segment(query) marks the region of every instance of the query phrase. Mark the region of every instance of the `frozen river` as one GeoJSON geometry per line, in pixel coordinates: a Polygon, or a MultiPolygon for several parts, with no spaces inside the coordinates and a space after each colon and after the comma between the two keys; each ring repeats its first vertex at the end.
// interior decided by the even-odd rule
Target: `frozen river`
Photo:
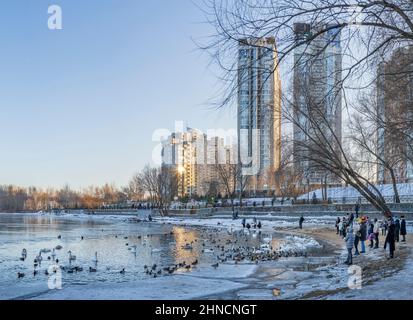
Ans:
{"type": "MultiPolygon", "coordinates": [[[[47,283],[49,278],[45,273],[50,265],[54,265],[51,252],[42,253],[42,264],[36,268],[38,274],[34,275],[34,260],[42,249],[51,250],[61,245],[62,250],[55,250],[59,265],[64,267],[79,266],[83,268],[82,272],[62,273],[63,291],[68,289],[113,284],[114,289],[118,284],[133,283],[148,280],[153,277],[145,273],[144,266],[158,265],[156,269],[185,262],[191,264],[196,261],[199,263],[190,270],[181,267],[175,274],[185,275],[202,272],[206,275],[213,273],[217,276],[211,265],[217,262],[215,254],[208,252],[216,247],[213,239],[219,238],[223,242],[234,237],[225,231],[204,228],[184,227],[169,224],[151,223],[130,223],[119,221],[110,221],[88,218],[77,219],[44,215],[0,214],[0,299],[34,298],[48,291],[47,283]],[[25,261],[20,260],[23,248],[27,250],[27,257],[25,261]],[[193,250],[183,249],[184,245],[193,242],[193,250]],[[76,256],[76,260],[69,263],[69,251],[76,256]],[[97,272],[89,273],[89,267],[97,268],[97,272]],[[18,272],[26,274],[23,278],[17,279],[18,272]],[[97,251],[98,263],[92,262],[97,251]],[[126,273],[119,273],[124,268],[126,273]]],[[[239,245],[260,246],[263,236],[249,236],[239,241],[239,245]]],[[[279,245],[279,240],[274,239],[270,242],[274,246],[279,245]]],[[[220,268],[218,272],[223,272],[225,278],[225,268],[220,268]]],[[[234,266],[229,266],[233,277],[234,266]]],[[[168,277],[168,274],[163,274],[159,277],[168,277]]],[[[252,270],[250,265],[248,270],[252,270]]]]}

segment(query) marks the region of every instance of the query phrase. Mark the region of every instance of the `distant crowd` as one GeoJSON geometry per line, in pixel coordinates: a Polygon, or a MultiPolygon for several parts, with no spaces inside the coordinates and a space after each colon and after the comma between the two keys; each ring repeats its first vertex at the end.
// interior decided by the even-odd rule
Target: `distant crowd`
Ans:
{"type": "Polygon", "coordinates": [[[338,217],[335,224],[337,233],[339,235],[344,239],[348,251],[347,260],[344,262],[350,266],[353,262],[353,249],[355,256],[366,253],[366,242],[368,242],[369,247],[372,249],[379,249],[380,241],[380,237],[384,237],[384,250],[389,249],[389,259],[393,259],[396,246],[396,243],[402,242],[406,242],[406,238],[407,232],[405,216],[401,216],[401,218],[389,216],[387,219],[379,221],[377,218],[371,219],[367,216],[359,216],[358,208],[356,207],[356,213],[351,213],[346,217],[338,217]]]}

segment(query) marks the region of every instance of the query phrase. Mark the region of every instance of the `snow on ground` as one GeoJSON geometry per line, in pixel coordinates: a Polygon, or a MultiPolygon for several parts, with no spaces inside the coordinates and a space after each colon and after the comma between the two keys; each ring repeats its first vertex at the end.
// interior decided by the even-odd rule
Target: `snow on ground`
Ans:
{"type": "Polygon", "coordinates": [[[304,251],[310,248],[321,248],[322,246],[314,239],[309,237],[295,236],[288,236],[284,239],[284,243],[282,244],[280,249],[284,251],[304,251]]]}
{"type": "MultiPolygon", "coordinates": [[[[214,227],[237,230],[241,230],[243,228],[241,219],[234,220],[227,217],[219,217],[215,216],[207,219],[189,218],[173,218],[167,217],[159,218],[155,218],[154,221],[160,223],[165,223],[189,226],[214,227]]],[[[285,228],[298,227],[298,217],[276,217],[279,219],[266,220],[269,216],[256,216],[257,221],[262,221],[262,231],[274,231],[274,228],[285,228]]],[[[321,226],[329,225],[334,226],[334,222],[336,218],[331,219],[331,217],[326,218],[318,217],[306,217],[304,224],[306,226],[321,226]]],[[[253,218],[249,217],[245,222],[252,224],[253,218]]]]}
{"type": "Polygon", "coordinates": [[[115,286],[112,284],[97,284],[89,286],[84,286],[68,287],[61,290],[55,290],[34,298],[36,300],[103,300],[107,299],[114,300],[186,300],[199,298],[206,296],[243,288],[247,286],[241,283],[220,279],[215,279],[181,275],[175,275],[173,276],[144,280],[137,282],[119,284],[115,286]]]}
{"type": "Polygon", "coordinates": [[[409,260],[408,261],[404,269],[392,276],[373,283],[373,284],[365,286],[360,290],[351,290],[347,292],[331,295],[326,298],[329,300],[413,300],[413,261],[409,260]]]}

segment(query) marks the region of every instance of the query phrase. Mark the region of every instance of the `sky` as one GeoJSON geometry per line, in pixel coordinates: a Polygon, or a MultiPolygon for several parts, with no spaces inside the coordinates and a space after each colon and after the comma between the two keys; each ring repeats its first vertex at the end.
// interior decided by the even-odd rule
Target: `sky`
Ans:
{"type": "Polygon", "coordinates": [[[194,42],[212,33],[211,27],[204,23],[204,17],[192,0],[14,0],[3,0],[0,5],[0,185],[13,184],[22,186],[61,187],[67,184],[76,189],[112,182],[118,186],[126,185],[133,174],[152,161],[152,153],[158,142],[152,140],[153,132],[163,128],[173,131],[176,121],[185,121],[189,126],[203,130],[236,128],[236,115],[232,109],[216,110],[208,102],[215,98],[220,83],[209,64],[210,58],[199,50],[194,42]],[[48,7],[53,4],[62,8],[63,30],[48,30],[48,7]]]}

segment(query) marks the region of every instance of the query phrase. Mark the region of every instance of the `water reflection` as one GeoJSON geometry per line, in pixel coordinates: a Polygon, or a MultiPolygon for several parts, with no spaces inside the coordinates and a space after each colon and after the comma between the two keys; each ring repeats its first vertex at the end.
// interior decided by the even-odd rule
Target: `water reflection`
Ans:
{"type": "MultiPolygon", "coordinates": [[[[20,215],[8,215],[0,214],[0,297],[18,296],[29,290],[35,290],[41,285],[44,291],[48,279],[45,273],[49,266],[54,264],[50,252],[44,253],[41,266],[37,267],[38,275],[33,276],[35,258],[43,248],[50,250],[60,245],[62,250],[55,250],[56,258],[65,270],[77,266],[83,268],[83,272],[63,273],[63,286],[86,284],[100,282],[127,282],[147,278],[144,267],[156,264],[158,269],[182,263],[190,264],[199,262],[191,268],[210,267],[212,263],[216,263],[218,255],[222,254],[222,247],[228,248],[244,246],[259,248],[268,235],[236,233],[231,234],[224,231],[201,228],[197,229],[156,224],[142,224],[102,222],[97,220],[70,220],[59,217],[20,215]],[[21,253],[23,248],[27,249],[27,260],[20,261],[21,253]],[[69,261],[68,250],[77,257],[75,261],[69,261]],[[22,280],[17,278],[18,271],[27,274],[22,280]],[[96,268],[96,272],[88,273],[89,267],[96,268]],[[207,249],[215,252],[208,254],[203,251],[207,249]],[[98,256],[98,263],[94,261],[96,251],[98,256]],[[192,248],[184,248],[188,243],[192,248]],[[124,268],[126,273],[121,272],[124,268]]],[[[275,249],[280,244],[275,237],[270,242],[275,249]]],[[[191,272],[191,270],[183,268],[177,272],[191,272]]]]}

